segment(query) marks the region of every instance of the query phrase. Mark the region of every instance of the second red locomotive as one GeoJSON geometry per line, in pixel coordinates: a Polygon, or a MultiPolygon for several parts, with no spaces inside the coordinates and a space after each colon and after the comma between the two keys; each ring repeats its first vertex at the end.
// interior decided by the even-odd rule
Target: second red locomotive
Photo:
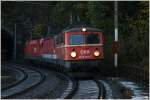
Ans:
{"type": "Polygon", "coordinates": [[[52,37],[43,38],[34,40],[28,40],[25,45],[25,55],[27,59],[36,60],[38,60],[47,63],[53,63],[59,65],[64,68],[68,69],[81,68],[83,69],[92,68],[99,65],[104,57],[103,48],[104,41],[104,37],[102,31],[96,28],[86,27],[76,27],[78,28],[73,28],[63,31],[57,35],[52,37]]]}

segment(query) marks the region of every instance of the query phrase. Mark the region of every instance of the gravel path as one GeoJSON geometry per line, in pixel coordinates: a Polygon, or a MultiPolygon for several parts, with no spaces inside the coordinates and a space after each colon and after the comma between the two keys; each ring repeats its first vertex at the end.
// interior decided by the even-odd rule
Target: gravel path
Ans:
{"type": "Polygon", "coordinates": [[[141,87],[137,84],[130,80],[129,80],[122,78],[117,78],[112,77],[108,78],[104,78],[98,81],[101,81],[103,83],[106,90],[106,99],[125,99],[129,98],[123,95],[123,90],[125,90],[125,88],[130,90],[133,91],[133,94],[130,99],[137,100],[137,99],[140,100],[147,99],[150,97],[148,96],[149,92],[147,91],[148,90],[141,87]]]}
{"type": "Polygon", "coordinates": [[[118,80],[120,84],[121,84],[127,88],[131,89],[133,91],[134,95],[132,97],[133,100],[138,100],[136,99],[140,100],[141,98],[141,100],[145,99],[149,99],[149,93],[148,89],[141,86],[130,80],[118,80]]]}

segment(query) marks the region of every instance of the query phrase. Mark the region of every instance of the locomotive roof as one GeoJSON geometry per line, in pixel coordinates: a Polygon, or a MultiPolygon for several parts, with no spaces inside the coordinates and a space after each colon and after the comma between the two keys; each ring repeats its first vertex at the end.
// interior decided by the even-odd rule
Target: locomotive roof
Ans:
{"type": "Polygon", "coordinates": [[[73,28],[62,31],[65,32],[82,32],[82,28],[86,28],[86,31],[93,32],[103,32],[101,30],[97,28],[85,27],[79,27],[77,28],[73,28]]]}

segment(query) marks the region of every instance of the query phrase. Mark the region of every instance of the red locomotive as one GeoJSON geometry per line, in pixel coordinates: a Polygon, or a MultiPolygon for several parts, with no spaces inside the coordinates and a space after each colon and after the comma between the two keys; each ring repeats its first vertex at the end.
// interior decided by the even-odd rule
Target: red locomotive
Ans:
{"type": "Polygon", "coordinates": [[[100,61],[104,58],[103,51],[103,44],[104,42],[103,35],[102,31],[96,28],[86,27],[76,27],[78,28],[73,28],[66,30],[59,34],[55,36],[51,37],[44,38],[33,40],[28,40],[25,45],[25,57],[31,60],[38,60],[47,63],[52,63],[57,64],[64,68],[69,69],[79,68],[87,69],[89,66],[89,68],[93,68],[93,66],[97,66],[102,62],[100,61]]]}

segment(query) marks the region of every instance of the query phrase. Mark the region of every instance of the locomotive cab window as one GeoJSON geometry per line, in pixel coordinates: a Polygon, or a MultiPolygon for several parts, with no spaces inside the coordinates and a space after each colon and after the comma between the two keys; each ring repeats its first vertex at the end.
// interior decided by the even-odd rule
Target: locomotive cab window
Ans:
{"type": "Polygon", "coordinates": [[[84,39],[83,35],[79,34],[74,34],[70,35],[70,45],[77,45],[84,44],[84,39]]]}
{"type": "Polygon", "coordinates": [[[86,44],[98,44],[100,41],[99,35],[97,34],[91,34],[93,33],[89,34],[86,36],[86,44]]]}

